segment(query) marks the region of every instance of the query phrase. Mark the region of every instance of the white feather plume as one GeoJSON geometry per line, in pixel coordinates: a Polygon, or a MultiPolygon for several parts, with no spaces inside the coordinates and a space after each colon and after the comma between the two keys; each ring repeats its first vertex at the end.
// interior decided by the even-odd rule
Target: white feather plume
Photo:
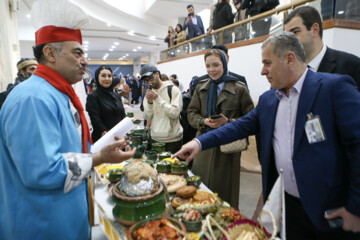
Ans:
{"type": "Polygon", "coordinates": [[[32,4],[31,15],[32,23],[36,30],[37,30],[45,26],[52,25],[59,27],[64,27],[74,29],[80,29],[86,27],[90,22],[89,18],[85,12],[77,6],[71,3],[67,0],[37,0],[32,4]]]}

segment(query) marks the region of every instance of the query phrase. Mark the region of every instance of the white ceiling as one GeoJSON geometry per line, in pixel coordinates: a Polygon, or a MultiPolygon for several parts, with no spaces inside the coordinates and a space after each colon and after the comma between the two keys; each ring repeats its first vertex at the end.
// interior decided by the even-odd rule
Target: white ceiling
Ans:
{"type": "MultiPolygon", "coordinates": [[[[210,7],[214,0],[108,0],[69,0],[81,8],[89,15],[91,23],[88,27],[82,30],[83,41],[89,41],[87,53],[89,59],[102,59],[105,54],[109,54],[108,59],[118,59],[123,56],[127,59],[132,59],[136,57],[148,57],[151,52],[158,52],[168,48],[163,39],[167,33],[168,26],[175,26],[178,22],[180,17],[182,25],[184,17],[187,15],[186,5],[193,4],[196,12],[199,12],[210,7]],[[135,35],[129,35],[128,31],[133,31],[135,35]],[[111,46],[115,46],[114,50],[110,51],[111,46]],[[152,35],[154,39],[149,39],[152,35]],[[118,41],[118,45],[113,44],[118,41]],[[136,48],[136,52],[132,50],[136,48]]],[[[34,0],[19,0],[20,4],[20,10],[17,15],[21,55],[21,57],[32,57],[32,50],[31,48],[34,44],[34,34],[35,30],[31,23],[31,18],[27,17],[30,13],[31,6],[34,0]]]]}

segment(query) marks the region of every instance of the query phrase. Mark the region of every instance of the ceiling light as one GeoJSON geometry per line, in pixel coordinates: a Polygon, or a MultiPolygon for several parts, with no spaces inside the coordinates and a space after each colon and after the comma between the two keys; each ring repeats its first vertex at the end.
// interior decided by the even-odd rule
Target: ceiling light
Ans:
{"type": "Polygon", "coordinates": [[[119,45],[119,42],[114,42],[114,45],[119,45]]]}
{"type": "Polygon", "coordinates": [[[156,40],[156,37],[155,36],[151,36],[147,39],[154,40],[156,40]]]}
{"type": "Polygon", "coordinates": [[[86,44],[83,45],[84,48],[88,48],[88,45],[86,44]]]}
{"type": "Polygon", "coordinates": [[[140,49],[143,47],[139,46],[136,48],[140,49]]]}
{"type": "Polygon", "coordinates": [[[112,49],[116,48],[116,46],[112,45],[111,47],[112,49]]]}
{"type": "Polygon", "coordinates": [[[129,54],[126,54],[126,56],[129,56],[129,54]]]}
{"type": "Polygon", "coordinates": [[[137,52],[137,49],[133,49],[134,52],[137,52]]]}
{"type": "Polygon", "coordinates": [[[180,52],[180,49],[178,49],[177,52],[180,52]]]}
{"type": "Polygon", "coordinates": [[[105,56],[108,56],[109,54],[110,53],[106,53],[105,56]]]}
{"type": "Polygon", "coordinates": [[[30,14],[26,14],[26,17],[30,19],[31,17],[31,15],[30,14]]]}
{"type": "Polygon", "coordinates": [[[127,32],[129,33],[128,34],[132,36],[133,36],[135,32],[132,30],[127,32]]]}
{"type": "Polygon", "coordinates": [[[111,23],[109,23],[105,24],[109,27],[111,27],[111,23]]]}
{"type": "Polygon", "coordinates": [[[86,45],[89,44],[89,41],[84,40],[86,41],[83,42],[85,46],[86,45]]]}
{"type": "Polygon", "coordinates": [[[338,11],[339,16],[340,15],[344,14],[344,11],[338,11]]]}
{"type": "Polygon", "coordinates": [[[114,51],[114,49],[110,48],[109,51],[114,51]]]}

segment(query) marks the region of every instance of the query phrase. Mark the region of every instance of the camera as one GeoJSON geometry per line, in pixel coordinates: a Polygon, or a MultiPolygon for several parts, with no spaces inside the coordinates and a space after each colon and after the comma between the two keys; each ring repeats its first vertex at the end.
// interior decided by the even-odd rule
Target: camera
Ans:
{"type": "Polygon", "coordinates": [[[188,15],[188,17],[192,15],[190,12],[188,15]]]}
{"type": "Polygon", "coordinates": [[[124,91],[122,89],[118,88],[117,90],[116,88],[116,93],[120,94],[124,91]]]}
{"type": "Polygon", "coordinates": [[[148,89],[152,90],[152,84],[150,82],[149,87],[148,89]]]}
{"type": "Polygon", "coordinates": [[[170,33],[170,31],[167,32],[170,33]]]}

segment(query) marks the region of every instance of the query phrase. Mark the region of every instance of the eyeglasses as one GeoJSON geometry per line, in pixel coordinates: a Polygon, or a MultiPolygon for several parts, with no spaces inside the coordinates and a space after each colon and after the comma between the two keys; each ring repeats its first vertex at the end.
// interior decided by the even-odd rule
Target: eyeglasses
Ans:
{"type": "Polygon", "coordinates": [[[153,79],[154,77],[154,72],[152,75],[145,78],[144,79],[145,82],[147,82],[153,79]]]}

